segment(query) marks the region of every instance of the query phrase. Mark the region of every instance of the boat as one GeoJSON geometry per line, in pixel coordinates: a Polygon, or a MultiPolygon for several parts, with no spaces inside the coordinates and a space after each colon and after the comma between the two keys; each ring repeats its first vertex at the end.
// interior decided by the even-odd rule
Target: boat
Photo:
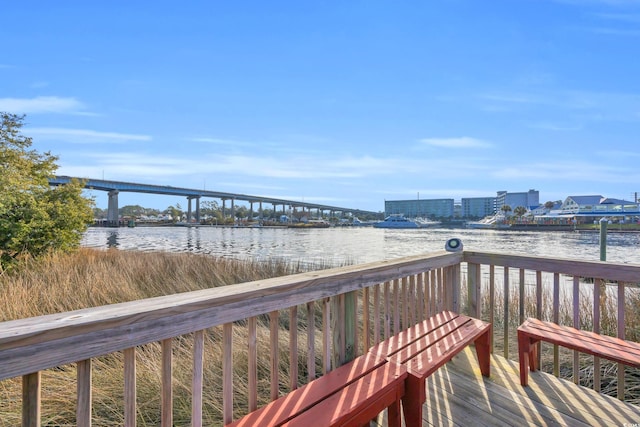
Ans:
{"type": "Polygon", "coordinates": [[[373,227],[378,228],[403,229],[411,229],[426,228],[436,226],[440,224],[439,222],[425,219],[418,218],[410,219],[401,214],[393,214],[388,216],[382,221],[373,224],[373,227]]]}
{"type": "Polygon", "coordinates": [[[420,228],[434,227],[442,225],[440,221],[436,221],[426,218],[415,218],[414,221],[415,221],[421,226],[420,228]]]}
{"type": "Polygon", "coordinates": [[[505,217],[501,215],[495,215],[486,217],[481,220],[477,221],[468,221],[464,224],[467,228],[478,229],[504,229],[508,228],[512,225],[505,222],[505,217]]]}
{"type": "Polygon", "coordinates": [[[354,217],[350,225],[360,227],[372,226],[379,221],[361,221],[359,218],[355,217],[354,217]]]}

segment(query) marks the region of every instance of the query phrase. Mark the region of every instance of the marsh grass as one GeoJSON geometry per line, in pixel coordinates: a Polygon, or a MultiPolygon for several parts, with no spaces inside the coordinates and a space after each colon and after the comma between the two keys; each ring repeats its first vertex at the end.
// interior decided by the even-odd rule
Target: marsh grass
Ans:
{"type": "MultiPolygon", "coordinates": [[[[200,255],[89,250],[83,249],[74,254],[51,255],[16,272],[0,276],[0,321],[5,321],[221,286],[286,275],[328,266],[291,263],[281,260],[270,262],[213,258],[200,255]]],[[[116,353],[92,359],[93,426],[119,426],[123,424],[123,353],[116,353]]],[[[76,369],[74,364],[44,371],[42,375],[42,426],[75,425],[76,369]]],[[[158,342],[136,348],[136,373],[138,410],[137,421],[139,426],[154,426],[160,423],[160,381],[161,351],[158,342]]],[[[204,403],[203,421],[205,425],[220,425],[222,410],[222,326],[207,329],[205,340],[204,403]]],[[[173,339],[173,360],[174,426],[191,425],[192,335],[185,335],[173,339]]],[[[234,386],[234,407],[237,414],[247,413],[247,330],[240,321],[233,330],[234,386]]],[[[21,379],[0,380],[0,426],[19,425],[21,420],[21,379]]],[[[280,390],[289,390],[288,312],[280,314],[280,390]]],[[[270,357],[258,357],[259,406],[269,398],[270,376],[270,357]]],[[[258,316],[258,355],[270,355],[268,316],[258,316]]],[[[306,310],[298,310],[298,341],[306,342],[306,310]]],[[[306,346],[300,345],[299,352],[300,367],[306,364],[306,346]]],[[[306,382],[305,372],[299,372],[299,382],[306,382]]],[[[316,348],[321,348],[320,336],[315,336],[316,348]]],[[[316,315],[316,331],[320,330],[319,319],[316,315]]]]}

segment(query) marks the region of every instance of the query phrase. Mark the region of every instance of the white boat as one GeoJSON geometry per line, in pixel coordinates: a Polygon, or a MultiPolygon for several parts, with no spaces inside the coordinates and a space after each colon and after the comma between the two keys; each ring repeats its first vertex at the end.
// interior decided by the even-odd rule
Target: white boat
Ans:
{"type": "Polygon", "coordinates": [[[411,219],[407,218],[400,214],[392,214],[385,218],[385,220],[373,224],[373,227],[378,228],[405,229],[410,229],[425,228],[435,226],[441,224],[438,222],[429,220],[421,219],[411,219]]]}
{"type": "Polygon", "coordinates": [[[467,221],[465,225],[467,228],[480,229],[496,229],[509,228],[511,225],[505,222],[505,217],[501,215],[492,216],[486,217],[481,220],[477,221],[467,221]]]}
{"type": "Polygon", "coordinates": [[[432,220],[427,218],[415,218],[414,221],[416,221],[421,227],[422,228],[431,227],[435,227],[441,225],[441,222],[432,220]]]}

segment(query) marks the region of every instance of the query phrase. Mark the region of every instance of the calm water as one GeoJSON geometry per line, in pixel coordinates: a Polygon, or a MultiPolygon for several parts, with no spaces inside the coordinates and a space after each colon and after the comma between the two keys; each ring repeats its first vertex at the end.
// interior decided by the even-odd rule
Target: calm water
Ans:
{"type": "MultiPolygon", "coordinates": [[[[346,260],[352,263],[359,263],[433,252],[442,250],[447,239],[453,237],[461,237],[465,250],[470,250],[590,260],[600,260],[599,233],[558,232],[524,232],[485,230],[455,229],[390,230],[367,227],[352,227],[302,230],[282,228],[163,227],[111,228],[90,228],[83,238],[82,246],[103,249],[114,247],[124,250],[191,252],[225,257],[262,259],[277,258],[316,263],[343,264],[346,260]]],[[[607,261],[640,264],[640,233],[623,234],[610,232],[608,236],[607,261]]]]}

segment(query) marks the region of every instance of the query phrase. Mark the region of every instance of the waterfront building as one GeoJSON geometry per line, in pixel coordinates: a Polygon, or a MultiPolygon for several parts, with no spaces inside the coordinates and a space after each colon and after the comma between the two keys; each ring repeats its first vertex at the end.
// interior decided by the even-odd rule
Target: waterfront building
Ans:
{"type": "Polygon", "coordinates": [[[407,217],[412,218],[420,217],[433,218],[452,218],[454,214],[454,199],[417,199],[415,200],[405,200],[385,201],[385,216],[396,214],[402,214],[407,217]]]}
{"type": "Polygon", "coordinates": [[[539,191],[532,189],[527,192],[522,192],[510,193],[506,191],[498,191],[497,194],[494,213],[499,213],[504,205],[511,207],[512,211],[517,207],[520,206],[524,207],[530,210],[539,206],[539,191]]]}
{"type": "Polygon", "coordinates": [[[628,201],[614,198],[606,198],[600,195],[589,195],[587,196],[570,196],[566,198],[561,207],[560,212],[561,215],[571,215],[587,217],[615,217],[636,216],[640,215],[640,208],[637,202],[628,201]]]}
{"type": "Polygon", "coordinates": [[[464,218],[483,218],[495,213],[496,197],[475,197],[473,198],[461,198],[461,216],[464,218]]]}

